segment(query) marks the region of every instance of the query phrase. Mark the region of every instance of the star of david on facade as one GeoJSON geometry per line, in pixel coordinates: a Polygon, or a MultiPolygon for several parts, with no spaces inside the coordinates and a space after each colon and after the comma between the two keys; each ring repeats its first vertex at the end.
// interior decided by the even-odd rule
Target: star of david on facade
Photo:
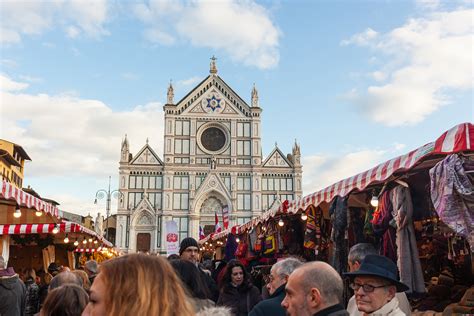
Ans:
{"type": "Polygon", "coordinates": [[[221,99],[218,99],[214,96],[211,97],[213,98],[206,98],[207,102],[207,106],[205,107],[212,109],[212,111],[215,111],[216,108],[221,108],[220,103],[221,99]]]}

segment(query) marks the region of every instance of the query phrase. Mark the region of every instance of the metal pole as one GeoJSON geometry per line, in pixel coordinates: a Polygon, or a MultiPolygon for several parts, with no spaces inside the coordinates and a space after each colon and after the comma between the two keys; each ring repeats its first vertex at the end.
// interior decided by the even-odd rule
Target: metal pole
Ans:
{"type": "Polygon", "coordinates": [[[107,196],[106,211],[106,217],[107,215],[106,222],[106,239],[109,240],[109,236],[108,223],[110,211],[111,197],[110,187],[111,185],[111,176],[109,176],[109,184],[107,196]]]}
{"type": "Polygon", "coordinates": [[[106,199],[106,228],[105,236],[108,241],[109,236],[108,225],[108,221],[110,216],[111,206],[111,199],[113,194],[116,194],[117,196],[116,198],[121,200],[123,198],[123,194],[121,193],[119,189],[111,191],[111,176],[109,176],[109,184],[107,192],[105,189],[101,189],[96,192],[96,197],[94,203],[95,204],[97,204],[97,200],[105,197],[106,199]]]}

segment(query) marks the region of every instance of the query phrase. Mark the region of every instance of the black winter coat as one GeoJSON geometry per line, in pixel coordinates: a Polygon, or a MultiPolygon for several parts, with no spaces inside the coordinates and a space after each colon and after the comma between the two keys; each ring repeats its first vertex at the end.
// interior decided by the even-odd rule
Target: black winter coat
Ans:
{"type": "Polygon", "coordinates": [[[265,316],[269,315],[276,316],[286,316],[286,311],[281,305],[282,302],[285,296],[285,284],[275,290],[275,292],[267,299],[260,302],[253,308],[249,314],[249,316],[265,316]]]}
{"type": "Polygon", "coordinates": [[[251,284],[244,285],[237,287],[235,287],[230,284],[226,284],[222,289],[220,293],[217,305],[226,306],[232,309],[232,315],[239,316],[246,316],[252,309],[256,304],[262,300],[259,290],[251,284]]]}
{"type": "Polygon", "coordinates": [[[26,290],[25,312],[25,316],[31,316],[39,312],[40,299],[39,296],[39,288],[38,286],[32,278],[30,278],[25,282],[26,290]]]}

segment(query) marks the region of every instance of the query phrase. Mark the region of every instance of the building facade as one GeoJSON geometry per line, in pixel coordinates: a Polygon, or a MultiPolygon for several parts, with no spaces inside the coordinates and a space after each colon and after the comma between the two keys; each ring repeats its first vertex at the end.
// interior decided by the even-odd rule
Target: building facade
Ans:
{"type": "Polygon", "coordinates": [[[277,146],[263,160],[261,132],[261,113],[257,89],[253,86],[250,105],[232,90],[217,73],[216,61],[212,57],[210,67],[210,74],[183,98],[175,104],[172,84],[168,87],[167,102],[164,106],[164,155],[160,158],[147,142],[135,156],[130,153],[127,136],[122,142],[119,172],[119,189],[123,195],[117,209],[116,236],[116,246],[126,252],[147,251],[165,253],[165,223],[172,220],[177,223],[179,240],[187,236],[198,237],[201,226],[207,234],[214,229],[216,212],[222,228],[222,210],[227,207],[231,226],[244,223],[265,211],[277,200],[282,201],[302,197],[302,172],[300,148],[296,141],[291,154],[284,155],[277,146]]]}
{"type": "Polygon", "coordinates": [[[2,180],[5,180],[11,183],[18,188],[22,188],[24,176],[24,168],[25,160],[31,161],[31,159],[23,148],[23,147],[17,144],[10,142],[6,140],[0,139],[0,169],[2,180]]]}

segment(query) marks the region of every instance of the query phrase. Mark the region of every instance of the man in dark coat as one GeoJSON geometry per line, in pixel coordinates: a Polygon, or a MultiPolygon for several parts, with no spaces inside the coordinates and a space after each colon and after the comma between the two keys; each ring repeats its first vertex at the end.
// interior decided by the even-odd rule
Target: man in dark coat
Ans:
{"type": "Polygon", "coordinates": [[[269,278],[269,282],[266,286],[269,292],[270,296],[269,298],[260,302],[253,308],[249,314],[249,316],[263,316],[267,315],[280,316],[286,316],[286,311],[281,305],[281,304],[285,296],[285,286],[288,280],[289,275],[298,267],[303,264],[297,258],[287,258],[274,264],[271,269],[269,278]]]}
{"type": "Polygon", "coordinates": [[[18,274],[16,274],[12,267],[7,268],[3,257],[0,255],[0,315],[5,316],[20,316],[24,314],[25,303],[26,295],[26,289],[24,284],[19,278],[18,274]]]}
{"type": "Polygon", "coordinates": [[[341,304],[343,289],[343,282],[337,271],[327,263],[320,261],[305,263],[298,268],[291,274],[285,287],[286,296],[282,302],[282,306],[287,310],[288,315],[293,316],[348,316],[349,314],[341,304]]]}
{"type": "Polygon", "coordinates": [[[199,246],[197,242],[194,238],[190,237],[186,237],[181,241],[180,246],[179,253],[181,260],[189,261],[197,266],[200,272],[200,274],[209,291],[211,296],[209,298],[216,303],[219,296],[219,292],[216,284],[209,274],[202,270],[198,265],[200,256],[199,255],[199,246]]]}

